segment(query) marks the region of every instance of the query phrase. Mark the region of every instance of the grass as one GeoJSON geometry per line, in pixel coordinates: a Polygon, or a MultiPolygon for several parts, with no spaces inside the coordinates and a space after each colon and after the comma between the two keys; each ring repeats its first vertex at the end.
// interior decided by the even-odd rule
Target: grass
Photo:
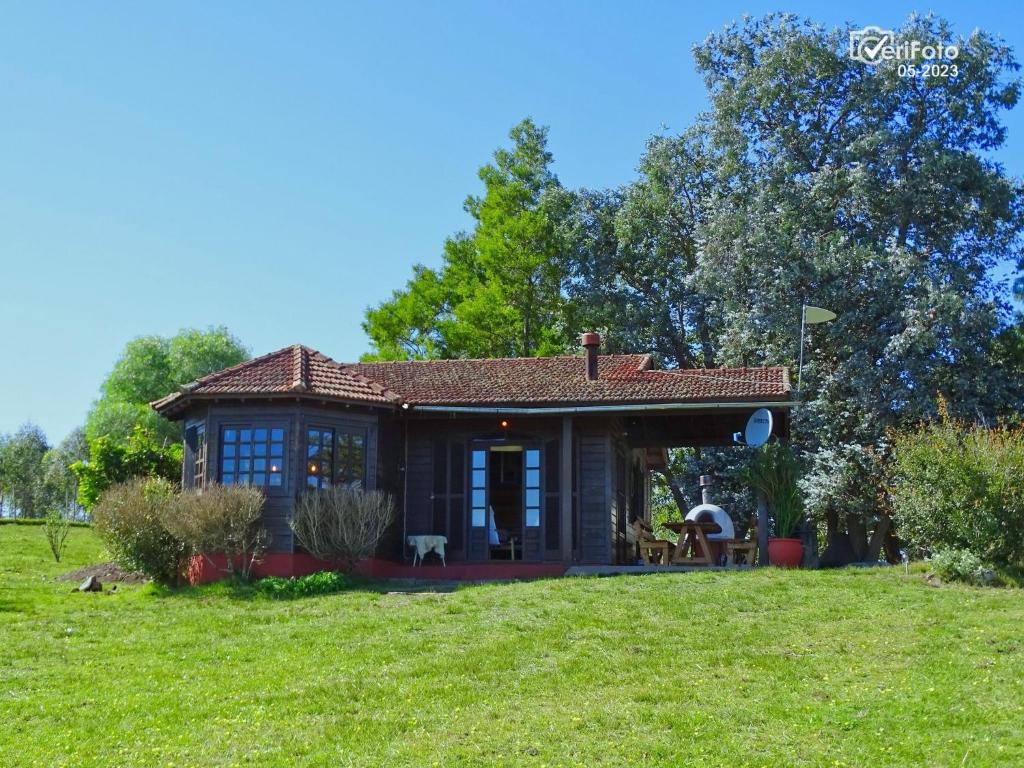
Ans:
{"type": "Polygon", "coordinates": [[[436,593],[387,594],[391,586],[367,585],[334,595],[283,601],[218,586],[178,592],[120,586],[116,594],[80,594],[53,576],[102,558],[101,548],[89,529],[73,529],[63,563],[54,564],[38,527],[3,526],[0,537],[0,766],[458,766],[462,765],[919,766],[1003,766],[1024,764],[1024,592],[926,585],[918,572],[905,577],[900,569],[796,572],[697,573],[493,584],[436,593]]]}

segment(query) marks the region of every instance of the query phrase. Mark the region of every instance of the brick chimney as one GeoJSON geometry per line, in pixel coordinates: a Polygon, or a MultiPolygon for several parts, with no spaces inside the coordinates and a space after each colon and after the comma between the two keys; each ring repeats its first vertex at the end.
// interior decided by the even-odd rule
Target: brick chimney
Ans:
{"type": "Polygon", "coordinates": [[[582,334],[581,343],[585,351],[586,372],[586,376],[589,381],[596,381],[598,378],[598,356],[601,340],[600,334],[594,332],[589,332],[582,334]]]}

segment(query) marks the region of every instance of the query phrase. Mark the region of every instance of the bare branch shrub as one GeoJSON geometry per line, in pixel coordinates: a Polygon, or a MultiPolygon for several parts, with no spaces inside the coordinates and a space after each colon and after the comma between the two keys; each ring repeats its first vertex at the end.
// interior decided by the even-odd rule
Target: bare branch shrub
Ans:
{"type": "Polygon", "coordinates": [[[297,502],[291,526],[297,540],[308,552],[318,558],[329,561],[350,571],[358,561],[372,556],[395,516],[395,505],[392,496],[382,491],[365,491],[357,486],[337,486],[326,489],[307,491],[297,502]]]}
{"type": "Polygon", "coordinates": [[[45,535],[56,562],[60,562],[65,543],[70,530],[70,520],[59,510],[55,508],[48,511],[45,520],[45,535]]]}
{"type": "Polygon", "coordinates": [[[259,489],[247,486],[232,486],[210,485],[200,489],[186,490],[180,494],[164,516],[164,525],[176,536],[184,540],[192,551],[203,556],[212,563],[210,555],[225,554],[227,572],[245,581],[249,580],[253,566],[266,551],[270,538],[262,523],[262,514],[265,498],[259,489]]]}

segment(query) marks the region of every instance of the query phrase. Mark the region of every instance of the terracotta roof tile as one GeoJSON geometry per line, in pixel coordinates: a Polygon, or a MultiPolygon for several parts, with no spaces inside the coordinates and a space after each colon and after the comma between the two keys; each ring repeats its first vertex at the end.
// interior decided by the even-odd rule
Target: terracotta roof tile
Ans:
{"type": "Polygon", "coordinates": [[[400,398],[375,382],[370,381],[357,372],[349,372],[340,364],[317,351],[300,345],[294,345],[215,373],[184,386],[180,391],[152,403],[157,411],[173,410],[174,406],[191,397],[204,396],[286,395],[291,394],[373,404],[391,404],[399,402],[400,398]]]}
{"type": "Polygon", "coordinates": [[[301,395],[376,405],[488,405],[525,406],[529,405],[761,401],[788,399],[790,390],[788,370],[784,367],[654,370],[649,355],[600,355],[597,381],[586,380],[584,358],[576,356],[533,358],[476,359],[340,364],[312,349],[296,345],[214,373],[152,404],[159,412],[171,412],[193,397],[301,395]]]}
{"type": "Polygon", "coordinates": [[[782,367],[756,368],[687,369],[673,371],[653,370],[649,355],[603,355],[598,358],[598,377],[596,381],[586,380],[584,358],[574,356],[538,358],[421,361],[354,364],[346,367],[384,385],[412,405],[532,405],[576,403],[644,403],[787,399],[790,391],[788,370],[782,367]]]}

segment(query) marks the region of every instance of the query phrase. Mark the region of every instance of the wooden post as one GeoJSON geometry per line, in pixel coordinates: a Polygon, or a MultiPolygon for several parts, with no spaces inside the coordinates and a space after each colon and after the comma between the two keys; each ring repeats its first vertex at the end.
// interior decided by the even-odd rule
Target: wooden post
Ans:
{"type": "Polygon", "coordinates": [[[758,565],[769,565],[767,543],[768,545],[768,525],[769,525],[767,501],[763,493],[758,490],[756,499],[757,509],[758,530],[757,535],[758,539],[757,543],[758,547],[758,565]]]}
{"type": "Polygon", "coordinates": [[[573,423],[572,416],[564,415],[562,421],[562,430],[560,444],[559,499],[560,513],[560,536],[562,559],[564,564],[571,565],[573,560],[573,543],[572,539],[573,521],[572,485],[573,473],[573,423]]]}

